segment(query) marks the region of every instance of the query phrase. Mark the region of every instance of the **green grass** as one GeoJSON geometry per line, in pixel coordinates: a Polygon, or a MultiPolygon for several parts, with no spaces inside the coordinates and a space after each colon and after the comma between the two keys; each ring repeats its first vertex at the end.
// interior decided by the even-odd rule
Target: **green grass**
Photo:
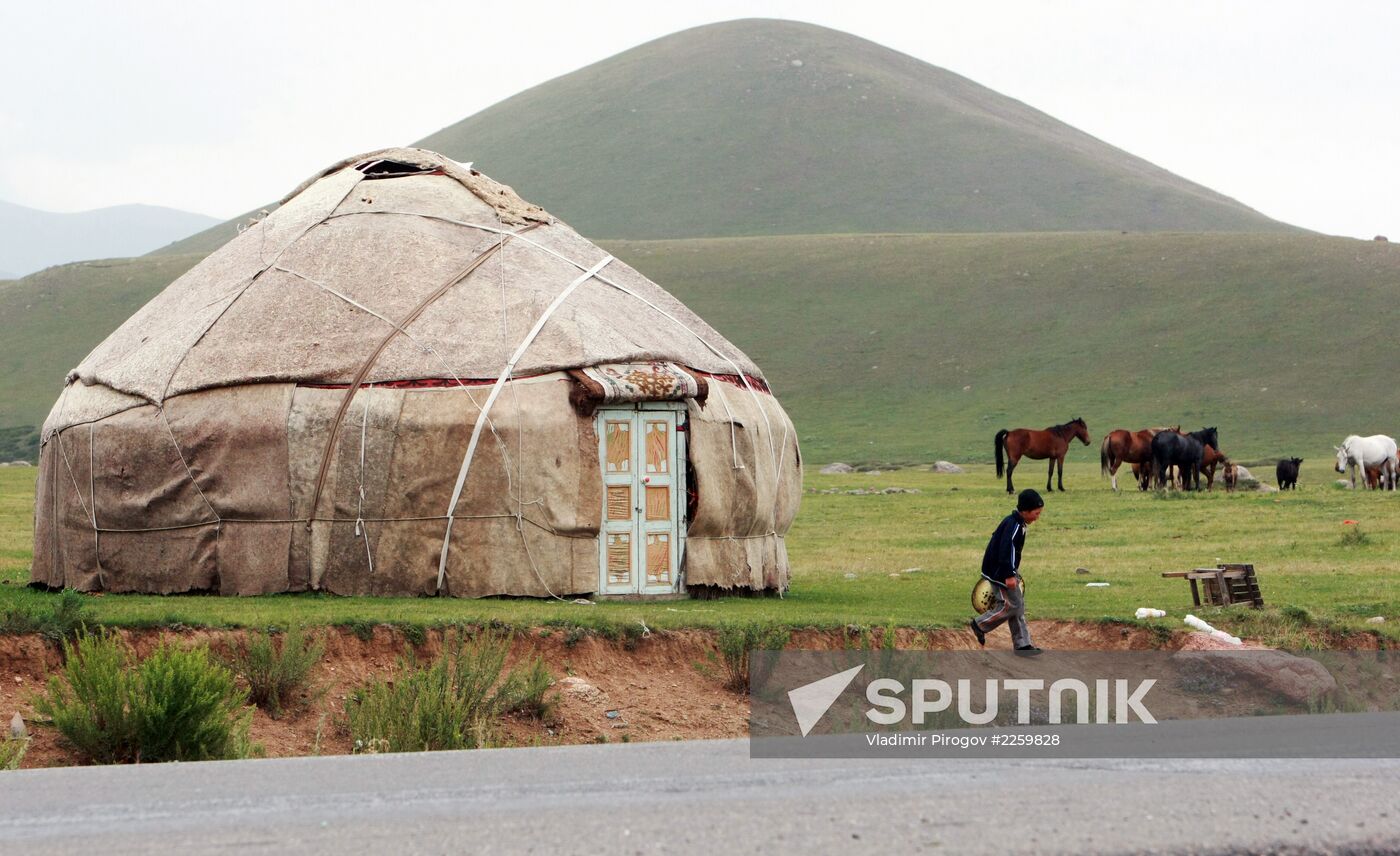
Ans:
{"type": "MultiPolygon", "coordinates": [[[[596,631],[618,638],[648,628],[717,627],[739,623],[764,623],[795,627],[960,626],[970,614],[968,599],[987,536],[1011,505],[989,467],[975,467],[965,476],[940,476],[913,470],[880,475],[808,476],[808,487],[815,490],[894,486],[919,489],[922,493],[869,496],[809,493],[787,542],[794,567],[791,593],[785,598],[736,598],[708,601],[608,602],[587,606],[543,600],[346,598],[322,595],[285,595],[254,597],[108,595],[89,599],[95,621],[134,626],[170,624],[254,627],[399,622],[413,627],[468,622],[520,627],[551,625],[576,636],[596,631]]],[[[1303,466],[1300,491],[1286,494],[1209,494],[1167,503],[1135,492],[1113,495],[1094,467],[1076,463],[1067,470],[1068,493],[1049,496],[1047,511],[1028,536],[1025,563],[1030,617],[1084,620],[1129,620],[1137,606],[1164,608],[1171,616],[1149,624],[1176,629],[1191,603],[1186,583],[1159,574],[1227,561],[1254,562],[1269,610],[1200,610],[1203,617],[1237,633],[1299,645],[1315,644],[1323,631],[1368,631],[1363,619],[1377,614],[1390,617],[1381,631],[1392,645],[1399,639],[1400,594],[1390,582],[1400,573],[1400,495],[1335,490],[1325,465],[1309,462],[1303,466]],[[1344,519],[1359,520],[1369,534],[1366,545],[1340,547],[1344,519]],[[1109,588],[1085,588],[1088,581],[1110,581],[1109,588]]],[[[0,470],[0,606],[49,602],[53,595],[26,588],[32,474],[0,470]]],[[[1044,485],[1028,471],[1017,487],[1044,485]]]]}

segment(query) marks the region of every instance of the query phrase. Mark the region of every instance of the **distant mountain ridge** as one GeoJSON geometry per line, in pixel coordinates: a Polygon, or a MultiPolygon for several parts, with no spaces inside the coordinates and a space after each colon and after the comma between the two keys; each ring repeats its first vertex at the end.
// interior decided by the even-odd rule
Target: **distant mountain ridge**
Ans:
{"type": "Polygon", "coordinates": [[[74,213],[49,212],[0,200],[0,279],[17,278],[53,265],[85,260],[140,255],[220,223],[216,218],[165,207],[136,204],[115,206],[74,213]]]}
{"type": "MultiPolygon", "coordinates": [[[[651,238],[844,233],[1073,231],[1299,231],[952,72],[847,33],[799,22],[756,19],[706,25],[660,38],[529,89],[428,136],[415,144],[473,164],[592,238],[651,238]]],[[[232,221],[160,252],[209,252],[236,234],[232,221]]]]}

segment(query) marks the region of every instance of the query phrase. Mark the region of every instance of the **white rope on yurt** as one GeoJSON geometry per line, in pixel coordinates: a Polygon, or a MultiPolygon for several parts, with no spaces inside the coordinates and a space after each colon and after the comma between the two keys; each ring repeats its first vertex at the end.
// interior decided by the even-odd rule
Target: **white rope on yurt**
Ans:
{"type": "Polygon", "coordinates": [[[363,508],[366,494],[364,484],[367,437],[367,429],[370,405],[370,396],[366,394],[362,417],[362,428],[360,442],[358,478],[358,494],[357,507],[354,531],[355,535],[363,537],[367,559],[368,571],[372,576],[374,572],[374,563],[366,523],[363,517],[363,508]]]}
{"type": "MultiPolygon", "coordinates": [[[[501,448],[507,481],[508,496],[516,501],[515,527],[530,568],[545,592],[552,598],[564,603],[571,603],[553,591],[545,579],[532,554],[524,528],[524,506],[528,504],[544,504],[542,497],[526,503],[523,494],[524,484],[523,461],[524,457],[523,440],[524,419],[520,401],[518,384],[510,383],[517,431],[517,450],[514,465],[517,469],[515,479],[511,473],[512,463],[507,446],[495,429],[494,419],[489,421],[490,427],[501,448]]],[[[509,346],[508,299],[506,285],[508,278],[505,248],[498,255],[498,277],[501,306],[501,345],[503,354],[509,346]]],[[[478,418],[489,418],[483,409],[478,418]]]]}
{"type": "Polygon", "coordinates": [[[737,446],[737,434],[736,421],[726,396],[721,386],[715,384],[711,390],[717,394],[719,399],[725,410],[730,430],[731,438],[732,469],[737,470],[746,468],[739,456],[737,446]]]}
{"type": "Polygon", "coordinates": [[[94,559],[99,580],[102,588],[106,588],[105,574],[102,566],[100,550],[100,530],[96,513],[95,478],[95,423],[89,423],[89,473],[90,481],[89,490],[92,506],[92,523],[94,535],[94,559]]]}
{"type": "Polygon", "coordinates": [[[157,406],[157,411],[175,449],[188,478],[214,517],[214,522],[221,522],[221,517],[211,502],[202,490],[193,474],[185,455],[174,434],[165,412],[163,404],[157,406]]]}
{"type": "Polygon", "coordinates": [[[426,349],[404,328],[387,316],[357,301],[340,291],[324,283],[306,275],[280,265],[274,265],[271,269],[290,275],[324,290],[330,294],[359,309],[383,321],[420,347],[426,349]]]}
{"type": "Polygon", "coordinates": [[[614,258],[608,255],[577,278],[559,293],[540,316],[498,376],[484,405],[482,415],[476,422],[449,502],[443,545],[440,555],[437,585],[439,591],[444,581],[456,506],[464,488],[478,443],[491,409],[505,382],[551,316],[580,285],[593,278],[614,258]]]}

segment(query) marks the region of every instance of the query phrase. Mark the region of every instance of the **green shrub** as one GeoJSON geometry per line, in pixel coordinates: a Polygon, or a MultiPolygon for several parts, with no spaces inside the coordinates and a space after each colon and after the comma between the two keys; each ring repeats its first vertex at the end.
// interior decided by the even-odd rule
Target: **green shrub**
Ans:
{"type": "Polygon", "coordinates": [[[543,661],[537,657],[523,668],[518,668],[512,673],[519,678],[509,685],[514,696],[508,700],[507,711],[524,713],[544,721],[552,720],[556,700],[546,698],[546,693],[555,681],[543,661]]]}
{"type": "Polygon", "coordinates": [[[112,635],[82,633],[74,643],[64,642],[65,664],[60,674],[49,679],[46,695],[34,697],[34,710],[49,718],[64,738],[94,763],[184,761],[244,757],[251,751],[246,737],[252,713],[245,711],[246,694],[237,689],[233,672],[213,660],[206,646],[186,649],[164,642],[149,657],[138,662],[131,648],[112,635]]]}
{"type": "Polygon", "coordinates": [[[1365,533],[1359,525],[1351,525],[1338,540],[1338,545],[1344,547],[1352,547],[1368,545],[1371,541],[1370,536],[1365,533]]]}
{"type": "Polygon", "coordinates": [[[274,640],[271,634],[259,633],[251,634],[224,657],[225,664],[249,685],[249,699],[275,718],[280,717],[284,706],[297,691],[308,686],[311,672],[324,654],[324,643],[320,640],[307,637],[300,628],[292,628],[282,635],[280,643],[274,640]]]}
{"type": "Polygon", "coordinates": [[[749,624],[732,624],[720,627],[716,640],[728,679],[727,686],[735,691],[742,691],[750,685],[750,655],[753,650],[781,650],[786,646],[791,632],[784,627],[749,624]]]}
{"type": "Polygon", "coordinates": [[[503,673],[509,640],[486,634],[466,644],[454,633],[445,640],[443,653],[433,663],[422,666],[411,649],[401,657],[393,680],[374,679],[352,693],[347,702],[347,717],[355,752],[398,752],[480,748],[494,744],[497,720],[512,709],[526,709],[533,703],[544,704],[539,674],[549,677],[538,660],[528,668],[503,673]]]}
{"type": "Polygon", "coordinates": [[[29,738],[7,738],[0,738],[0,771],[13,770],[18,768],[28,748],[29,738]]]}
{"type": "Polygon", "coordinates": [[[37,633],[54,642],[60,642],[77,637],[86,620],[86,600],[81,593],[68,589],[41,606],[27,605],[22,602],[9,606],[0,617],[0,633],[10,634],[37,633]]]}
{"type": "Polygon", "coordinates": [[[360,640],[367,643],[373,639],[376,623],[365,619],[354,618],[342,622],[339,626],[349,631],[360,640]]]}
{"type": "Polygon", "coordinates": [[[403,622],[396,625],[405,638],[408,643],[415,646],[420,646],[426,643],[427,637],[426,629],[422,625],[407,622],[403,622]]]}

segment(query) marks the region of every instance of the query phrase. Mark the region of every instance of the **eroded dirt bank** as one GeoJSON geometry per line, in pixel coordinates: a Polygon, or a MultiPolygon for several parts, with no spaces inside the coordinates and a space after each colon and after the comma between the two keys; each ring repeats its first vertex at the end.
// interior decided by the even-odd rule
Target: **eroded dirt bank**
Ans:
{"type": "MultiPolygon", "coordinates": [[[[526,716],[505,721],[501,738],[509,746],[738,737],[747,734],[748,704],[746,696],[725,686],[728,675],[713,632],[700,630],[654,631],[639,637],[612,639],[555,628],[540,628],[513,636],[511,660],[541,656],[554,677],[555,712],[546,723],[526,716]]],[[[382,624],[366,640],[344,629],[322,629],[327,651],[314,673],[315,689],[294,700],[279,720],[257,710],[250,734],[269,757],[351,753],[353,745],[344,725],[345,700],[353,688],[376,676],[389,677],[409,643],[400,630],[382,624]]],[[[61,666],[60,649],[36,635],[0,636],[0,719],[7,723],[16,711],[29,720],[33,713],[30,699],[61,666]]],[[[1198,647],[1197,634],[1177,632],[1167,636],[1150,628],[1092,623],[1031,621],[1031,631],[1040,646],[1060,650],[1140,650],[1198,647]]],[[[244,631],[121,631],[139,653],[147,653],[165,638],[211,645],[216,651],[241,638],[244,631]]],[[[27,768],[82,763],[52,729],[30,722],[31,744],[22,765],[27,768]]],[[[881,631],[795,631],[789,648],[828,650],[884,644],[881,631]]],[[[969,632],[954,630],[919,631],[898,629],[894,647],[917,650],[970,650],[977,646],[969,632]]],[[[432,658],[442,649],[442,633],[432,630],[414,649],[420,657],[432,658]]],[[[1010,647],[1002,629],[988,639],[989,647],[1010,647]]]]}

